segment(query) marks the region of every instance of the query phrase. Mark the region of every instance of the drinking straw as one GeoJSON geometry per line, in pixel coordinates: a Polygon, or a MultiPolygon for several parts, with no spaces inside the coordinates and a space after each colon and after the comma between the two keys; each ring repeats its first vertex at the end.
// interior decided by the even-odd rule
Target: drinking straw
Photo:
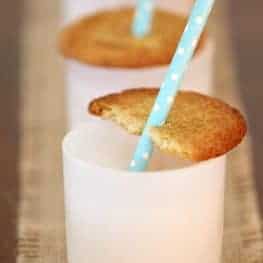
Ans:
{"type": "Polygon", "coordinates": [[[133,23],[132,30],[134,36],[139,38],[143,37],[148,34],[151,30],[153,13],[153,0],[136,0],[138,1],[136,9],[133,23]]]}
{"type": "Polygon", "coordinates": [[[196,0],[192,10],[186,27],[183,34],[164,80],[161,86],[160,90],[148,119],[145,127],[136,149],[133,159],[130,164],[130,171],[144,171],[147,167],[153,151],[153,144],[149,134],[149,127],[159,127],[164,124],[173,105],[174,100],[181,83],[183,76],[192,57],[196,46],[201,35],[205,27],[208,18],[214,3],[214,0],[196,0]]]}

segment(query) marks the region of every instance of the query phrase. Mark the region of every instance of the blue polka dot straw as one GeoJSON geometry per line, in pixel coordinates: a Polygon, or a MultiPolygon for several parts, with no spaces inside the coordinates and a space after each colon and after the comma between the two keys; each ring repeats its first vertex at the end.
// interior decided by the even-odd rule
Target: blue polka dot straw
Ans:
{"type": "Polygon", "coordinates": [[[152,21],[153,13],[153,0],[138,0],[138,2],[135,13],[132,30],[134,36],[139,38],[143,37],[148,34],[151,30],[152,21]]]}
{"type": "Polygon", "coordinates": [[[147,167],[153,151],[153,144],[148,132],[149,127],[157,126],[162,126],[165,122],[171,109],[185,71],[193,55],[194,51],[202,32],[203,32],[205,25],[214,3],[214,0],[196,0],[192,10],[186,27],[167,73],[156,100],[145,127],[130,165],[130,171],[144,171],[147,167]]]}

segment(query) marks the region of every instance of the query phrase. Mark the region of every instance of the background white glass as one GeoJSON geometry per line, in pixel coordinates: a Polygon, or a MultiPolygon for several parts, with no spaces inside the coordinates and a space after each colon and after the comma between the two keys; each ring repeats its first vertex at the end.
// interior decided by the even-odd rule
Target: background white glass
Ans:
{"type": "MultiPolygon", "coordinates": [[[[73,128],[82,123],[93,118],[87,114],[87,106],[92,99],[107,94],[125,89],[147,86],[160,86],[164,79],[168,66],[151,67],[147,67],[143,69],[132,69],[101,67],[89,65],[85,65],[71,60],[66,60],[66,65],[65,76],[67,108],[67,120],[69,128],[73,128]]],[[[209,36],[204,47],[195,57],[190,64],[182,85],[182,89],[189,89],[201,92],[210,95],[213,91],[213,77],[214,53],[215,49],[213,40],[209,36]]],[[[116,7],[134,4],[137,1],[129,0],[103,0],[99,1],[79,0],[64,0],[63,5],[64,20],[66,23],[78,18],[82,15],[93,13],[101,9],[116,7]]],[[[182,13],[187,14],[190,8],[189,0],[183,1],[163,0],[165,1],[157,1],[155,5],[182,13]]]]}
{"type": "Polygon", "coordinates": [[[223,228],[225,160],[225,156],[197,164],[179,161],[156,152],[152,160],[151,172],[139,173],[130,173],[126,171],[138,138],[127,134],[119,128],[108,122],[108,129],[98,129],[98,123],[92,122],[80,127],[67,135],[63,143],[65,194],[68,258],[70,263],[84,263],[88,262],[99,263],[121,263],[147,262],[158,263],[162,262],[171,263],[177,262],[192,263],[220,263],[223,228]]]}

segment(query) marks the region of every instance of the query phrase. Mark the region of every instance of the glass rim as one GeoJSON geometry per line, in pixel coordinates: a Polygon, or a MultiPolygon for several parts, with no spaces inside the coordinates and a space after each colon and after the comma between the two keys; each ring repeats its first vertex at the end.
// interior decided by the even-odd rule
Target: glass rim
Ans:
{"type": "Polygon", "coordinates": [[[197,168],[209,165],[217,162],[220,160],[225,160],[226,157],[228,153],[208,160],[194,163],[192,165],[176,169],[162,170],[151,171],[137,172],[132,172],[127,169],[127,170],[113,168],[109,167],[105,167],[101,166],[95,162],[89,162],[79,158],[71,152],[68,146],[69,143],[76,134],[80,133],[85,127],[85,125],[82,125],[68,132],[64,137],[62,141],[62,145],[63,161],[65,156],[69,159],[81,165],[82,166],[92,166],[106,173],[108,172],[112,172],[116,173],[117,176],[146,176],[175,175],[177,170],[180,175],[180,172],[185,171],[192,170],[193,168],[197,168]]]}

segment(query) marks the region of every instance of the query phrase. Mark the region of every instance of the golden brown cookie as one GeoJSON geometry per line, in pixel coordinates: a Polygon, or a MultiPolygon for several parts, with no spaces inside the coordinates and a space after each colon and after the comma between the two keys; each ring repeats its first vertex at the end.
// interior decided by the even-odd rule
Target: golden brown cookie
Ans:
{"type": "MultiPolygon", "coordinates": [[[[153,27],[151,33],[142,39],[137,39],[132,36],[131,31],[131,27],[134,10],[127,8],[101,12],[92,16],[88,16],[65,28],[60,35],[59,46],[61,53],[67,58],[72,58],[84,63],[102,66],[132,68],[137,68],[151,66],[165,65],[169,64],[177,46],[187,21],[186,17],[160,10],[156,10],[153,21],[153,27]]],[[[203,34],[197,48],[197,51],[203,47],[205,40],[205,35],[203,34]]]]}
{"type": "MultiPolygon", "coordinates": [[[[149,131],[154,143],[163,151],[175,154],[182,158],[194,161],[198,161],[207,160],[225,154],[239,144],[242,140],[246,133],[246,123],[240,112],[220,100],[194,92],[184,91],[180,91],[177,96],[166,123],[161,127],[152,127],[149,131]]],[[[133,134],[141,134],[146,121],[151,110],[159,89],[143,89],[137,89],[127,90],[121,93],[110,95],[96,99],[90,104],[89,109],[90,113],[106,119],[110,119],[116,122],[133,134]]]]}

